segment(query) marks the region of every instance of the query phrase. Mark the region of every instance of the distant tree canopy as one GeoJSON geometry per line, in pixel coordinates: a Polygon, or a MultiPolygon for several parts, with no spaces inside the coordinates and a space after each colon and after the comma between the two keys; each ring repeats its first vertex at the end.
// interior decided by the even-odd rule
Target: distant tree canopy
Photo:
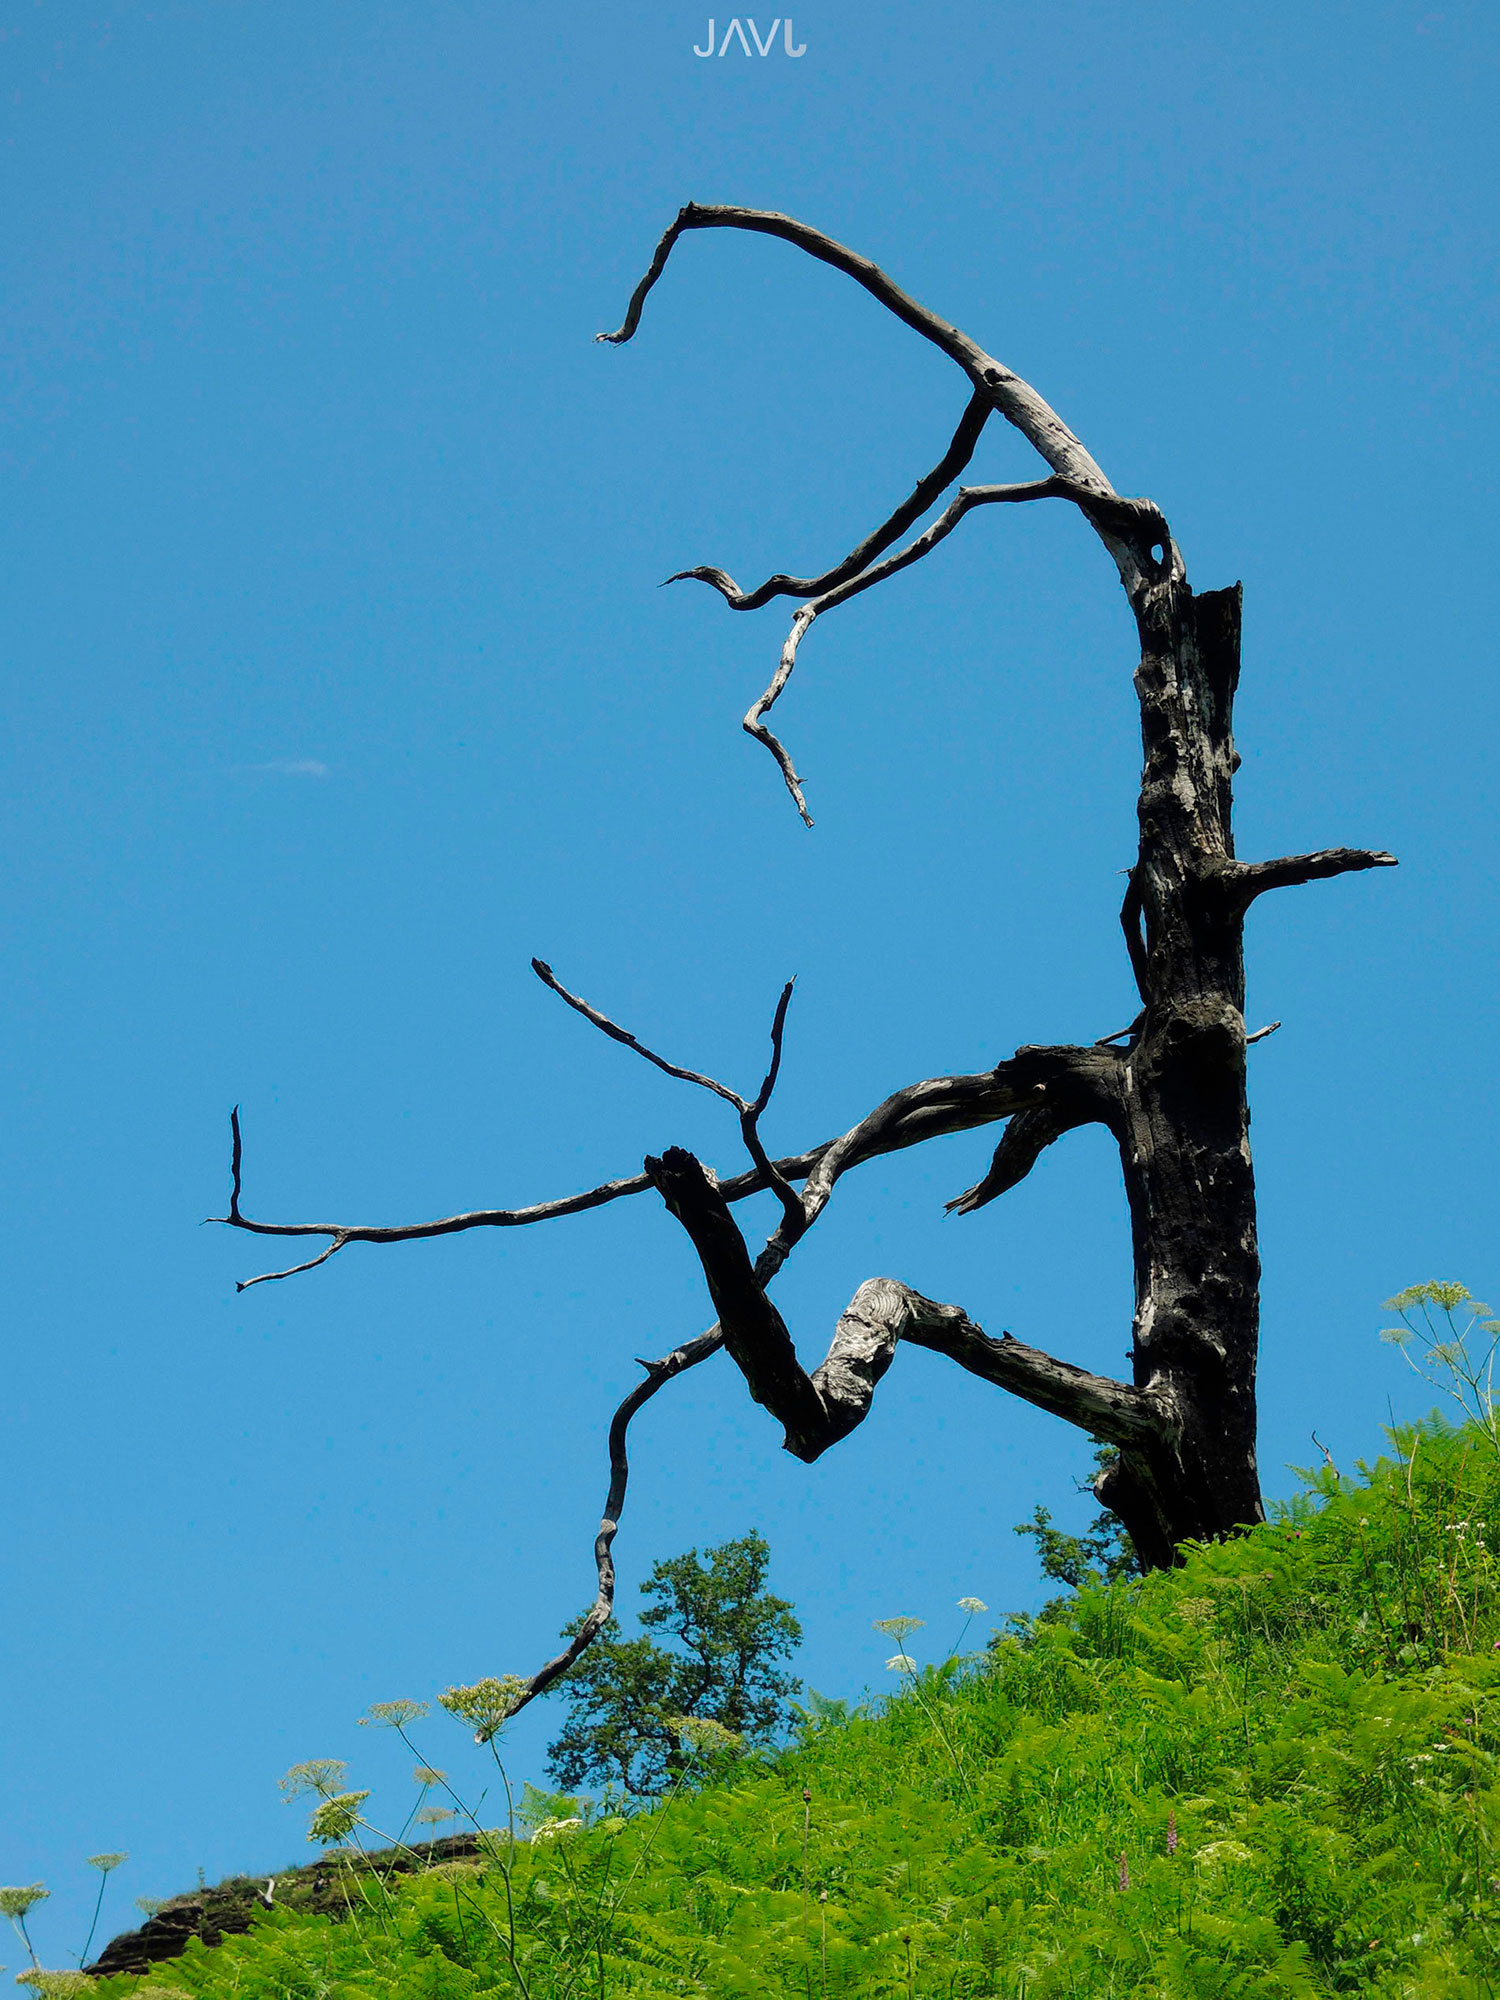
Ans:
{"type": "MultiPolygon", "coordinates": [[[[570,1706],[569,1718],[548,1752],[553,1781],[569,1790],[598,1785],[617,1787],[633,1797],[651,1797],[668,1788],[693,1758],[681,1724],[695,1722],[726,1731],[751,1746],[769,1742],[785,1719],[787,1699],[800,1690],[800,1682],[779,1666],[802,1641],[792,1604],[765,1590],[770,1548],[762,1536],[754,1532],[699,1553],[695,1550],[656,1563],[640,1590],[649,1603],[640,1614],[643,1635],[625,1640],[615,1619],[554,1689],[570,1706]],[[670,1649],[655,1642],[658,1633],[676,1642],[670,1649]]],[[[563,1630],[570,1637],[579,1620],[563,1630]]]]}

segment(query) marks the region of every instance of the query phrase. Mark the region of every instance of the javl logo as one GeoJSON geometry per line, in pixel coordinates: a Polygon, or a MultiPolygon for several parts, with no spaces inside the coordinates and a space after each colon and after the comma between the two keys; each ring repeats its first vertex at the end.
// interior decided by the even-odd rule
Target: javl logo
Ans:
{"type": "MultiPolygon", "coordinates": [[[[798,58],[806,53],[806,43],[793,46],[793,24],[791,18],[774,20],[768,34],[763,40],[753,19],[745,17],[756,52],[762,58],[770,54],[775,45],[778,28],[782,29],[784,50],[787,57],[798,58]]],[[[699,57],[724,56],[732,39],[737,38],[744,54],[748,57],[752,51],[739,17],[731,19],[716,49],[716,20],[710,16],[707,33],[707,47],[693,46],[693,53],[699,57]]]]}

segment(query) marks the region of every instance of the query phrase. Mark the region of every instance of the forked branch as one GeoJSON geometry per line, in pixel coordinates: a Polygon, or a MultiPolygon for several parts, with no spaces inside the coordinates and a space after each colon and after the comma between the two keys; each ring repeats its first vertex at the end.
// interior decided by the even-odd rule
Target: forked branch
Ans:
{"type": "MultiPolygon", "coordinates": [[[[794,669],[801,641],[815,619],[922,559],[941,543],[973,508],[998,504],[1022,504],[1059,497],[1076,503],[1092,519],[1103,511],[1115,522],[1129,525],[1140,546],[1171,544],[1166,525],[1153,502],[1112,497],[1104,502],[1071,480],[1055,476],[1045,480],[961,488],[940,517],[902,551],[827,591],[797,611],[770,683],[745,716],[742,728],[772,752],[805,825],[812,826],[801,784],[785,745],[765,726],[763,718],[783,692],[794,669]]],[[[683,572],[688,575],[712,576],[707,572],[683,572]]]]}
{"type": "Polygon", "coordinates": [[[777,1002],[771,1029],[772,1058],[755,1100],[749,1100],[707,1075],[682,1068],[661,1057],[590,1004],[561,985],[546,962],[533,958],[532,967],[544,984],[607,1036],[625,1045],[671,1077],[697,1085],[733,1105],[739,1113],[742,1137],[754,1165],[781,1200],[788,1227],[799,1232],[804,1219],[801,1203],[777,1164],[769,1159],[759,1137],[758,1120],[768,1105],[779,1074],[783,1050],[785,1024],[795,982],[788,980],[777,1002]]]}
{"type": "MultiPolygon", "coordinates": [[[[775,1175],[788,1185],[809,1176],[815,1220],[838,1176],[865,1162],[945,1134],[970,1130],[1007,1118],[1089,1052],[1065,1048],[1023,1049],[995,1070],[921,1080],[895,1092],[841,1136],[789,1157],[783,1157],[719,1182],[724,1199],[733,1203],[776,1186],[775,1175]]],[[[387,1244],[425,1240],[481,1228],[514,1228],[560,1219],[646,1192],[653,1185],[644,1173],[619,1178],[570,1196],[527,1206],[466,1211],[410,1225],[271,1223],[251,1219],[241,1211],[241,1145],[238,1107],[232,1114],[232,1195],[229,1213],[208,1219],[261,1237],[330,1239],[326,1249],[309,1262],[241,1281],[238,1290],[296,1275],[351,1243],[387,1244]]]]}
{"type": "Polygon", "coordinates": [[[664,580],[667,585],[682,580],[702,580],[718,590],[733,611],[757,610],[776,596],[816,597],[854,576],[888,548],[934,503],[968,464],[993,407],[988,395],[976,391],[966,408],[943,459],[918,482],[911,495],[885,521],[842,560],[817,578],[797,578],[777,573],[749,592],[742,592],[723,569],[702,565],[676,573],[664,580]]]}
{"type": "Polygon", "coordinates": [[[676,572],[667,582],[691,578],[711,584],[734,610],[752,610],[781,594],[811,599],[795,617],[769,684],[744,717],[743,728],[773,755],[802,820],[812,827],[802,784],[789,752],[764,720],[791,678],[802,637],[817,616],[929,554],[975,505],[1062,497],[1080,506],[1114,559],[1129,594],[1182,569],[1165,521],[1152,503],[1119,497],[1090,453],[1035,390],[955,327],[911,298],[869,259],[800,222],[776,212],[688,203],[665,232],[617,330],[596,337],[620,345],[635,335],[646,298],[661,276],[676,241],[686,231],[722,227],[777,236],[854,279],[886,308],[957,363],[973,385],[973,396],[945,455],[894,513],[841,562],[816,579],[777,574],[750,592],[742,592],[726,571],[711,565],[676,572]],[[967,464],[990,411],[997,412],[1022,433],[1052,469],[1051,479],[1015,485],[961,489],[941,518],[903,552],[872,568],[871,563],[917,520],[967,464]]]}

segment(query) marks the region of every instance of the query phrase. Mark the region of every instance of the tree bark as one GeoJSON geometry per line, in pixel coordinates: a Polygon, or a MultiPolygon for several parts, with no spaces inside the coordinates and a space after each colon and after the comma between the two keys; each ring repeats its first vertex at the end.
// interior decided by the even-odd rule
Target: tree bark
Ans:
{"type": "Polygon", "coordinates": [[[1263,1518],[1256,1457],[1255,1414],[1259,1265],[1246,1084],[1242,905],[1226,889],[1221,863],[1232,862],[1233,699],[1239,675],[1240,588],[1194,595],[1178,570],[1132,594],[1143,652],[1135,678],[1140,704],[1144,763],[1138,806],[1140,845],[1127,900],[1127,925],[1136,927],[1144,1014],[1121,1064],[1120,1154],[1131,1219],[1135,1285],[1133,1378],[1158,1415],[1150,1440],[1127,1442],[1095,1484],[1100,1501],[1122,1518],[1145,1564],[1164,1565],[1182,1540],[1215,1538],[1263,1518]]]}

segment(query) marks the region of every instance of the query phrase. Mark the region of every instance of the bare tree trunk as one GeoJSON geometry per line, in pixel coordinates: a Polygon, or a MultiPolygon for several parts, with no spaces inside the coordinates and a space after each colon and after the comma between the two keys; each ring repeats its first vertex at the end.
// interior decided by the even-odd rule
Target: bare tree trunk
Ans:
{"type": "Polygon", "coordinates": [[[1135,678],[1141,706],[1144,765],[1138,806],[1140,845],[1123,916],[1145,1010],[1122,1063],[1119,1145],[1131,1216],[1135,1282],[1133,1378],[1160,1415],[1150,1441],[1126,1444],[1096,1486],[1100,1501],[1121,1516],[1144,1562],[1162,1566],[1186,1539],[1212,1539],[1262,1518],[1254,1433],[1259,1269],[1246,1085],[1242,901],[1226,891],[1225,864],[1232,864],[1232,701],[1239,673],[1240,595],[1238,588],[1194,596],[1185,581],[1169,579],[1140,593],[1136,606],[1143,653],[1135,678]]]}

